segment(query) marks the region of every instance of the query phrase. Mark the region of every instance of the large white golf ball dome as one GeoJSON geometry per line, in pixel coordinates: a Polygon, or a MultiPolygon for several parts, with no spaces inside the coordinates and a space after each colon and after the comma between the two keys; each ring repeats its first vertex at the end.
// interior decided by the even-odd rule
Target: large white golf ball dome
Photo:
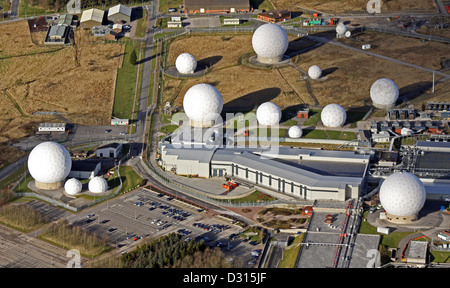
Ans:
{"type": "Polygon", "coordinates": [[[65,147],[58,143],[54,142],[44,142],[37,145],[30,153],[28,159],[28,169],[32,177],[37,181],[43,183],[55,183],[63,181],[70,173],[72,165],[72,161],[69,153],[65,147]]]}
{"type": "Polygon", "coordinates": [[[343,35],[347,32],[347,28],[345,24],[341,23],[339,23],[336,27],[336,33],[339,35],[343,35]]]}
{"type": "Polygon", "coordinates": [[[81,183],[78,179],[74,178],[70,178],[72,179],[67,180],[64,186],[64,189],[67,194],[71,195],[75,195],[81,192],[82,188],[82,184],[81,183]]]}
{"type": "Polygon", "coordinates": [[[190,120],[197,122],[210,122],[217,119],[219,117],[223,107],[223,99],[221,93],[213,86],[209,84],[198,84],[191,87],[186,93],[183,100],[183,107],[186,114],[190,120]]]}
{"type": "Polygon", "coordinates": [[[370,89],[370,96],[375,106],[377,105],[394,106],[399,96],[399,88],[393,80],[385,78],[382,78],[375,81],[372,85],[370,89]]]}
{"type": "Polygon", "coordinates": [[[253,48],[257,55],[266,58],[271,58],[282,57],[286,51],[289,44],[289,40],[286,32],[283,28],[278,25],[269,23],[260,26],[254,33],[252,39],[252,44],[253,48]]]}
{"type": "Polygon", "coordinates": [[[344,108],[338,104],[329,104],[325,106],[321,113],[321,120],[324,126],[329,127],[340,127],[344,125],[346,120],[346,112],[344,108]]]}
{"type": "Polygon", "coordinates": [[[317,79],[321,77],[322,73],[322,71],[320,67],[316,65],[312,65],[308,70],[308,76],[313,79],[317,79]]]}
{"type": "Polygon", "coordinates": [[[183,53],[178,56],[176,60],[175,65],[179,73],[184,74],[190,74],[194,73],[194,72],[197,67],[197,61],[195,57],[191,54],[187,53],[183,53]]]}
{"type": "Polygon", "coordinates": [[[424,185],[418,177],[408,172],[398,172],[391,175],[382,183],[379,194],[380,201],[386,212],[396,216],[411,216],[416,214],[423,208],[426,197],[426,191],[424,185]]]}
{"type": "Polygon", "coordinates": [[[301,127],[297,126],[293,126],[289,128],[288,133],[289,137],[292,138],[300,138],[302,136],[303,132],[301,127]]]}
{"type": "Polygon", "coordinates": [[[107,191],[108,190],[108,186],[107,182],[104,178],[97,176],[96,176],[89,181],[88,186],[89,191],[93,193],[102,193],[107,191]]]}
{"type": "Polygon", "coordinates": [[[280,122],[282,115],[281,110],[279,106],[272,102],[265,102],[258,107],[256,113],[257,120],[259,124],[269,126],[276,125],[280,122]]]}

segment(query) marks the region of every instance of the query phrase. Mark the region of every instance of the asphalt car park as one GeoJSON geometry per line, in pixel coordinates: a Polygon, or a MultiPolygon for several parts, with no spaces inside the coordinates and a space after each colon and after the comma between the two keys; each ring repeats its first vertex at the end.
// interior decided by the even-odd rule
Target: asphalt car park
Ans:
{"type": "Polygon", "coordinates": [[[145,189],[138,189],[123,196],[94,207],[87,212],[76,216],[72,222],[91,232],[101,235],[107,235],[111,245],[119,249],[122,254],[146,238],[155,238],[172,233],[179,233],[186,241],[191,240],[204,241],[207,246],[221,248],[229,256],[239,258],[243,255],[250,256],[250,251],[263,245],[256,242],[248,241],[236,235],[243,229],[222,218],[214,217],[201,209],[168,196],[145,189]]]}

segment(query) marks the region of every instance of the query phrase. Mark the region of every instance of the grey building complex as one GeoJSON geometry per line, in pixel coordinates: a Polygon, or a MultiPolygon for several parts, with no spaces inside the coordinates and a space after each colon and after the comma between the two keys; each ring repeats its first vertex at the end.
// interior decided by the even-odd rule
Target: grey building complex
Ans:
{"type": "Polygon", "coordinates": [[[215,177],[227,177],[234,178],[282,193],[289,194],[301,199],[312,200],[325,199],[342,201],[359,197],[365,185],[365,179],[371,156],[358,154],[354,152],[277,147],[277,153],[272,153],[270,149],[256,148],[217,148],[207,149],[204,145],[200,148],[180,148],[173,145],[163,143],[160,147],[161,155],[161,162],[164,169],[172,171],[180,175],[187,175],[206,178],[215,177]]]}

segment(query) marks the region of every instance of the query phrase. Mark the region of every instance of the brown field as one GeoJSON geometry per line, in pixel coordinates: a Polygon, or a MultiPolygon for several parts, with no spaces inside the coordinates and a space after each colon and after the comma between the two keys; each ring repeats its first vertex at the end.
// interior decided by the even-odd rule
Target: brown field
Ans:
{"type": "Polygon", "coordinates": [[[372,47],[370,51],[382,55],[431,69],[439,70],[443,68],[441,64],[443,60],[450,57],[449,53],[450,45],[441,42],[427,41],[424,42],[420,39],[398,36],[397,35],[366,31],[362,33],[355,33],[352,37],[352,39],[341,39],[342,42],[353,47],[361,48],[362,43],[370,43],[372,47]]]}
{"type": "MultiPolygon", "coordinates": [[[[78,64],[75,57],[76,48],[72,46],[65,47],[37,45],[32,42],[27,22],[23,21],[0,25],[0,57],[5,57],[0,62],[0,74],[1,84],[5,91],[0,94],[1,107],[9,107],[0,111],[0,142],[22,137],[28,135],[24,125],[42,121],[49,121],[53,119],[33,116],[32,113],[38,111],[54,111],[65,113],[65,117],[75,123],[90,125],[105,125],[109,123],[112,111],[117,70],[122,61],[123,49],[121,44],[114,44],[90,43],[91,37],[84,31],[77,30],[78,64]],[[7,38],[12,33],[19,37],[7,38]],[[14,105],[11,99],[17,103],[14,105]]],[[[36,38],[44,37],[44,33],[33,34],[33,40],[39,42],[36,38]]]]}
{"type": "MultiPolygon", "coordinates": [[[[194,36],[179,38],[172,43],[168,58],[168,66],[173,65],[177,55],[182,51],[191,53],[198,59],[216,56],[222,59],[213,66],[212,72],[202,77],[191,79],[176,79],[166,78],[162,103],[169,101],[176,107],[182,107],[183,96],[189,88],[198,83],[208,83],[214,85],[222,94],[224,101],[224,111],[247,111],[266,101],[272,101],[277,104],[283,109],[305,103],[314,105],[314,99],[308,94],[305,81],[298,79],[302,74],[296,69],[289,67],[268,70],[251,68],[238,64],[239,57],[244,53],[251,52],[251,34],[240,36],[229,36],[233,39],[223,40],[225,36],[206,36],[198,37],[194,36]]],[[[359,107],[371,104],[369,93],[370,87],[377,79],[386,77],[395,81],[399,87],[401,94],[409,92],[428,84],[433,79],[431,74],[412,68],[336,46],[331,44],[327,44],[303,53],[297,56],[296,65],[306,72],[311,65],[319,65],[324,72],[323,79],[311,81],[311,86],[314,94],[322,106],[331,103],[338,103],[347,107],[359,107]]],[[[311,41],[298,40],[291,43],[290,48],[306,46],[311,46],[311,41]]],[[[432,97],[445,97],[440,95],[447,92],[441,87],[439,92],[432,97]]],[[[420,47],[419,52],[423,51],[420,47]]]]}
{"type": "MultiPolygon", "coordinates": [[[[366,6],[369,0],[348,0],[344,1],[340,0],[271,0],[276,9],[288,9],[292,11],[301,10],[303,7],[313,9],[324,12],[333,13],[356,12],[366,12],[366,6]]],[[[381,12],[412,11],[410,10],[436,12],[436,3],[432,0],[382,0],[381,12]]]]}

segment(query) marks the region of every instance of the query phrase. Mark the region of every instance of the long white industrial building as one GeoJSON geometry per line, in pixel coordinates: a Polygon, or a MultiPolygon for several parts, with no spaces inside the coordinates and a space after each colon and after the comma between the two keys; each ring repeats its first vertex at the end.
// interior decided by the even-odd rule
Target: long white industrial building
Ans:
{"type": "Polygon", "coordinates": [[[370,160],[370,156],[358,154],[354,152],[278,147],[276,153],[272,153],[270,149],[256,148],[213,148],[209,149],[204,146],[200,148],[185,148],[162,142],[160,149],[162,167],[166,170],[172,171],[180,175],[187,175],[204,178],[217,177],[229,177],[238,179],[282,193],[289,194],[307,200],[325,199],[342,201],[357,198],[365,185],[365,178],[370,160]]]}

